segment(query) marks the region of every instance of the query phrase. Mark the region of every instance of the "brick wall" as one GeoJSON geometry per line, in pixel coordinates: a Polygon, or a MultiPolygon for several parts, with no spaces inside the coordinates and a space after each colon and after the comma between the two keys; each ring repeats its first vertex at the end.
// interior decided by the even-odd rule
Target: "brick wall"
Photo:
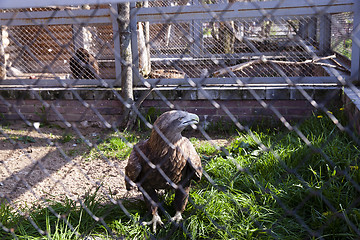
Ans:
{"type": "MultiPolygon", "coordinates": [[[[298,94],[294,89],[255,88],[258,100],[247,90],[241,89],[221,89],[221,91],[213,89],[206,91],[207,97],[211,97],[214,101],[209,100],[203,96],[204,92],[191,89],[164,89],[160,91],[155,91],[142,103],[140,111],[146,115],[150,109],[155,109],[159,113],[175,108],[181,109],[198,114],[204,124],[218,120],[229,121],[228,111],[241,122],[248,122],[268,120],[281,123],[279,119],[274,113],[274,109],[288,120],[298,120],[310,116],[315,109],[303,96],[298,94]],[[162,97],[168,99],[163,102],[162,97]]],[[[75,122],[86,126],[92,124],[103,126],[97,112],[111,124],[116,122],[122,115],[122,103],[117,98],[113,90],[99,89],[62,90],[57,89],[33,91],[16,89],[1,89],[0,93],[4,99],[0,103],[0,115],[3,120],[8,121],[26,119],[30,121],[44,121],[61,123],[63,118],[70,122],[75,122]],[[79,96],[84,101],[78,101],[79,96]]],[[[307,93],[319,103],[330,96],[334,100],[341,100],[339,89],[326,90],[308,88],[307,93]]],[[[136,89],[135,96],[140,96],[144,91],[136,89]]]]}

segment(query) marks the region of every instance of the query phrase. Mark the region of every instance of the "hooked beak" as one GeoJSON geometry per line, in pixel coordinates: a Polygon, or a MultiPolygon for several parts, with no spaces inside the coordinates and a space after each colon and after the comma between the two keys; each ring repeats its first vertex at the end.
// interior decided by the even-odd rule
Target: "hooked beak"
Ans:
{"type": "Polygon", "coordinates": [[[185,125],[198,124],[199,122],[199,118],[196,114],[188,113],[188,116],[184,120],[183,124],[185,125]]]}

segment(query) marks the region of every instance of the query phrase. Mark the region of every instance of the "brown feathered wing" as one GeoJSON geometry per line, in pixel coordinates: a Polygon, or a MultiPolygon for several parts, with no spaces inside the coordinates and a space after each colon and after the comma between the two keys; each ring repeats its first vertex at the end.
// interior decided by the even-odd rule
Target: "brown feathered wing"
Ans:
{"type": "Polygon", "coordinates": [[[146,148],[146,144],[147,140],[146,141],[142,141],[138,143],[134,146],[133,150],[129,156],[127,165],[125,168],[125,174],[128,179],[125,180],[126,188],[128,190],[136,186],[133,185],[136,182],[139,175],[142,169],[142,167],[143,161],[141,156],[140,155],[140,151],[145,154],[148,152],[146,148]]]}
{"type": "MultiPolygon", "coordinates": [[[[160,152],[152,150],[148,145],[148,140],[140,142],[134,146],[134,148],[129,157],[127,165],[125,169],[125,175],[134,183],[141,181],[141,185],[144,187],[151,187],[155,189],[161,189],[168,188],[170,185],[158,169],[152,168],[156,165],[160,166],[164,173],[173,183],[177,184],[183,181],[189,181],[193,179],[197,181],[201,179],[202,171],[201,160],[192,144],[187,138],[184,137],[175,144],[175,149],[173,149],[168,146],[160,152]]],[[[126,187],[128,190],[135,186],[131,185],[130,181],[126,181],[126,187]]]]}
{"type": "Polygon", "coordinates": [[[187,172],[187,174],[190,174],[189,178],[198,181],[201,179],[202,175],[202,169],[201,160],[192,144],[188,139],[184,137],[184,140],[181,146],[182,152],[183,152],[185,156],[184,156],[187,161],[187,165],[190,171],[191,172],[187,172]]]}

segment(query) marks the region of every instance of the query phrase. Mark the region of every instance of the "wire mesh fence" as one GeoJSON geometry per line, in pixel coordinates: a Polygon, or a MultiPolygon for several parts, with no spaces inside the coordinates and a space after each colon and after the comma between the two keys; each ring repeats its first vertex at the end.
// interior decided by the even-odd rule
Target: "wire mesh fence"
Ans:
{"type": "Polygon", "coordinates": [[[17,4],[6,2],[0,8],[1,35],[0,46],[0,133],[0,234],[3,239],[148,239],[309,239],[357,239],[360,235],[359,121],[360,93],[358,89],[360,60],[360,14],[358,2],[349,0],[291,1],[156,1],[124,3],[110,0],[82,5],[48,6],[24,1],[17,4]]]}

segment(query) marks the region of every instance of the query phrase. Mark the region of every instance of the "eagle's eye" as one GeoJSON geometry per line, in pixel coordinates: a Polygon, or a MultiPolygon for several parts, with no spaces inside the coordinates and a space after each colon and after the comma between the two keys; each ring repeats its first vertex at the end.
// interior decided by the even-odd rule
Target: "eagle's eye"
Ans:
{"type": "Polygon", "coordinates": [[[182,121],[185,117],[182,116],[177,119],[180,121],[182,121]]]}

